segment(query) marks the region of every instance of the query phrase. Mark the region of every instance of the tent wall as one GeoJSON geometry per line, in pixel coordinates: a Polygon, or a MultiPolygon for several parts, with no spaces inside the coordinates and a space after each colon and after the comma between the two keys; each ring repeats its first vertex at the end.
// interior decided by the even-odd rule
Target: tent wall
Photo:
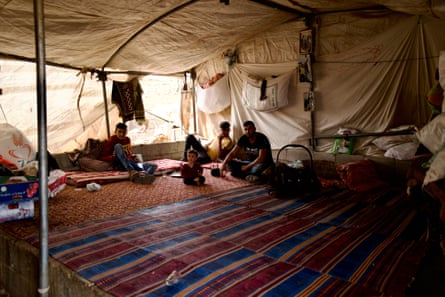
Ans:
{"type": "MultiPolygon", "coordinates": [[[[79,71],[47,66],[47,126],[48,150],[52,152],[62,152],[82,147],[88,137],[106,137],[107,133],[104,117],[104,105],[100,81],[91,78],[89,73],[80,74],[79,71]],[[81,92],[81,97],[78,110],[78,97],[81,92]]],[[[7,60],[0,60],[0,67],[1,87],[4,93],[0,97],[0,103],[5,115],[0,117],[2,121],[6,122],[17,128],[25,134],[37,150],[37,111],[35,64],[26,62],[7,60]]],[[[117,118],[115,107],[108,105],[113,119],[117,118]]]]}
{"type": "MultiPolygon", "coordinates": [[[[88,138],[106,139],[108,137],[102,88],[102,82],[89,72],[85,73],[70,69],[47,66],[47,116],[48,150],[53,153],[62,153],[83,147],[88,138]]],[[[33,145],[34,150],[37,150],[37,121],[35,64],[27,62],[0,59],[0,83],[3,93],[0,97],[0,103],[3,113],[0,114],[0,123],[7,123],[19,129],[30,141],[33,145]]],[[[169,78],[148,76],[150,77],[140,77],[140,82],[144,92],[143,98],[146,115],[146,121],[143,126],[129,121],[129,136],[134,139],[133,144],[151,143],[162,135],[169,140],[173,138],[171,131],[173,124],[162,119],[177,120],[174,125],[179,125],[180,121],[175,115],[179,110],[180,94],[175,94],[182,88],[183,80],[178,77],[169,78]],[[156,100],[162,99],[163,107],[157,107],[156,100]],[[157,115],[164,119],[156,118],[150,114],[157,115]],[[167,110],[161,110],[168,105],[167,110]]],[[[105,84],[111,133],[113,132],[116,123],[121,121],[117,106],[111,102],[112,81],[126,81],[130,77],[125,74],[109,74],[105,84]]],[[[179,140],[183,139],[182,131],[177,129],[174,136],[179,140]]]]}
{"type": "MultiPolygon", "coordinates": [[[[426,17],[414,16],[385,11],[358,12],[322,15],[313,20],[316,40],[312,66],[313,72],[313,86],[315,94],[314,131],[315,135],[334,135],[340,127],[354,128],[364,132],[380,132],[402,125],[413,125],[421,127],[429,120],[429,110],[426,104],[426,94],[433,83],[434,72],[437,67],[440,50],[445,50],[445,39],[441,38],[442,30],[445,26],[445,21],[426,17]]],[[[306,28],[302,22],[294,21],[273,29],[255,37],[237,46],[238,63],[229,70],[232,101],[231,120],[234,126],[234,136],[239,137],[242,132],[242,122],[249,119],[255,121],[258,130],[263,132],[271,138],[272,145],[275,149],[292,142],[302,142],[308,145],[311,134],[311,123],[310,112],[305,112],[303,105],[303,93],[310,89],[310,84],[297,82],[296,78],[291,79],[289,89],[289,106],[270,113],[249,110],[242,102],[242,81],[245,74],[265,76],[280,73],[297,68],[298,54],[298,32],[306,28]],[[279,41],[279,45],[269,36],[274,36],[279,41]]],[[[198,77],[202,80],[224,70],[219,60],[198,68],[198,77]]],[[[371,154],[380,153],[370,143],[370,139],[360,139],[356,147],[358,153],[371,154]]],[[[321,151],[329,151],[332,146],[332,140],[321,140],[316,148],[321,151]]]]}

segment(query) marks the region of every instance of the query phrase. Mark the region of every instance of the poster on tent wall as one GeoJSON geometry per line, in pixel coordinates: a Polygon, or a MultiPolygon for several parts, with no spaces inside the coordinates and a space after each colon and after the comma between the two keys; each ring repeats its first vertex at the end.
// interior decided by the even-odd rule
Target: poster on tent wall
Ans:
{"type": "Polygon", "coordinates": [[[31,142],[27,139],[21,131],[11,125],[3,122],[0,126],[0,163],[12,170],[20,169],[26,164],[30,161],[35,159],[35,155],[36,153],[32,146],[31,142]]]}
{"type": "Polygon", "coordinates": [[[300,32],[299,41],[299,53],[302,54],[311,54],[313,51],[313,30],[311,29],[307,29],[309,30],[304,30],[300,32]]]}

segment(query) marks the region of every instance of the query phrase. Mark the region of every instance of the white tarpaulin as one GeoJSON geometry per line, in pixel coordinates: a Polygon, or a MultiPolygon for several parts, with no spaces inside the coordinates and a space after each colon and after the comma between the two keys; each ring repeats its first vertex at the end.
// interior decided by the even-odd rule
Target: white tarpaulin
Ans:
{"type": "MultiPolygon", "coordinates": [[[[229,80],[231,104],[221,112],[210,115],[200,113],[198,132],[211,138],[220,119],[229,119],[233,124],[235,136],[242,133],[241,123],[248,119],[255,120],[259,130],[269,135],[275,148],[290,142],[307,141],[311,136],[313,126],[315,135],[333,134],[341,127],[354,128],[366,132],[378,132],[405,124],[424,125],[430,115],[424,97],[432,83],[440,51],[445,49],[443,34],[445,14],[444,1],[412,0],[339,1],[295,0],[258,1],[232,0],[228,6],[215,0],[191,1],[170,0],[164,1],[72,1],[44,0],[46,58],[49,63],[77,68],[73,70],[48,67],[48,142],[50,147],[62,151],[82,145],[87,138],[86,128],[102,138],[105,134],[104,106],[101,82],[87,77],[82,93],[82,75],[78,75],[79,69],[112,71],[119,70],[148,73],[167,74],[196,70],[198,83],[203,83],[218,73],[225,73],[229,80]],[[301,83],[293,75],[289,81],[288,106],[269,113],[247,110],[242,104],[241,72],[262,75],[277,75],[290,71],[296,72],[300,58],[299,32],[310,27],[313,31],[312,83],[301,83]],[[312,88],[315,95],[315,112],[304,112],[303,95],[312,88]],[[235,56],[235,64],[229,67],[224,61],[229,49],[235,56]]],[[[2,63],[0,86],[3,90],[0,102],[9,123],[23,131],[33,143],[37,143],[35,96],[28,95],[35,92],[35,68],[18,63],[12,67],[2,63]]],[[[35,58],[33,5],[32,1],[16,0],[0,0],[0,55],[31,60],[35,58]]],[[[320,150],[328,150],[333,141],[323,140],[317,145],[320,150]]],[[[110,81],[106,81],[106,89],[110,91],[110,81]]],[[[108,109],[116,111],[111,103],[108,109]]]]}
{"type": "MultiPolygon", "coordinates": [[[[334,135],[338,129],[343,127],[354,128],[363,132],[380,132],[405,124],[412,124],[420,126],[428,120],[428,108],[426,104],[426,94],[431,85],[438,59],[436,48],[445,48],[445,41],[435,23],[440,21],[415,16],[378,14],[370,14],[365,17],[354,14],[348,15],[342,14],[340,19],[332,16],[320,17],[319,33],[323,40],[318,40],[319,51],[313,64],[315,101],[314,126],[316,135],[334,135]],[[346,30],[350,39],[340,43],[333,35],[346,30]]],[[[303,101],[303,93],[308,90],[308,83],[301,83],[292,78],[289,91],[289,106],[271,113],[255,112],[245,107],[240,100],[234,100],[232,107],[232,120],[239,126],[244,121],[249,119],[255,122],[259,131],[264,132],[271,140],[273,147],[278,148],[288,143],[299,142],[307,144],[311,134],[310,112],[304,112],[303,101]]],[[[258,75],[276,75],[287,70],[297,68],[296,63],[258,65],[242,64],[235,65],[230,73],[232,92],[232,98],[242,98],[242,72],[258,75]]],[[[333,139],[319,141],[318,150],[329,151],[332,147],[333,139]]],[[[359,140],[356,147],[358,151],[371,141],[363,141],[359,140]]],[[[242,127],[238,127],[238,135],[242,132],[242,127]]],[[[361,151],[366,154],[373,151],[361,151]]]]}
{"type": "Polygon", "coordinates": [[[221,78],[212,85],[205,89],[200,86],[196,86],[197,100],[197,107],[202,111],[210,114],[220,112],[226,108],[231,105],[230,94],[230,88],[228,82],[228,76],[224,76],[221,78]]]}
{"type": "MultiPolygon", "coordinates": [[[[234,48],[245,40],[292,20],[323,15],[338,11],[356,11],[360,9],[385,9],[406,14],[426,16],[445,19],[445,3],[441,0],[359,0],[337,1],[315,0],[274,0],[268,1],[236,0],[228,1],[229,6],[217,0],[165,0],[157,1],[135,0],[131,1],[111,0],[82,1],[44,0],[46,51],[46,57],[49,62],[73,67],[104,68],[169,74],[186,71],[208,60],[221,56],[227,49],[234,48]]],[[[0,0],[0,54],[13,55],[18,57],[35,58],[33,5],[33,1],[25,0],[0,0]]],[[[266,44],[260,43],[252,49],[260,53],[265,47],[270,49],[263,52],[264,57],[256,56],[264,63],[271,63],[263,59],[268,55],[282,55],[281,48],[272,48],[266,44]]],[[[347,36],[338,36],[337,44],[347,42],[347,36]]]]}

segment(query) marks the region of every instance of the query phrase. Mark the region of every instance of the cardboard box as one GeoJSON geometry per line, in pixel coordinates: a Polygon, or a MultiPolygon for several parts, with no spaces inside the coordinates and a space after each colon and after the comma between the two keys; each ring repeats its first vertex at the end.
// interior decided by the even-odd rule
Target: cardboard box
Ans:
{"type": "Polygon", "coordinates": [[[0,223],[8,221],[19,220],[34,217],[34,199],[38,198],[39,192],[38,190],[39,184],[36,179],[20,177],[0,177],[0,223]]]}
{"type": "Polygon", "coordinates": [[[3,203],[0,203],[0,223],[9,221],[18,220],[29,218],[34,218],[34,200],[21,200],[19,201],[11,201],[3,203]]]}
{"type": "Polygon", "coordinates": [[[39,192],[38,190],[39,184],[37,180],[17,179],[9,179],[4,182],[0,184],[0,203],[4,203],[13,201],[17,202],[19,201],[32,200],[38,198],[39,192]]]}
{"type": "MultiPolygon", "coordinates": [[[[18,176],[10,177],[0,176],[0,223],[13,220],[17,220],[34,217],[34,200],[39,198],[39,183],[36,177],[30,177],[18,176]]],[[[66,181],[65,172],[61,171],[50,175],[48,187],[49,192],[48,193],[50,197],[53,197],[64,188],[66,181]]]]}

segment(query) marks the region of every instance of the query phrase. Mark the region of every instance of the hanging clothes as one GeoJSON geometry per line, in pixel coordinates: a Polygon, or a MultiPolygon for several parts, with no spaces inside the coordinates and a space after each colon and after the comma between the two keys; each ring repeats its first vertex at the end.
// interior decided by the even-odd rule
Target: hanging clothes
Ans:
{"type": "Polygon", "coordinates": [[[142,99],[142,95],[143,91],[141,87],[137,78],[135,78],[127,82],[121,82],[113,81],[112,92],[112,102],[118,106],[119,110],[119,115],[123,120],[125,122],[134,119],[138,121],[145,121],[145,112],[142,99]]]}

